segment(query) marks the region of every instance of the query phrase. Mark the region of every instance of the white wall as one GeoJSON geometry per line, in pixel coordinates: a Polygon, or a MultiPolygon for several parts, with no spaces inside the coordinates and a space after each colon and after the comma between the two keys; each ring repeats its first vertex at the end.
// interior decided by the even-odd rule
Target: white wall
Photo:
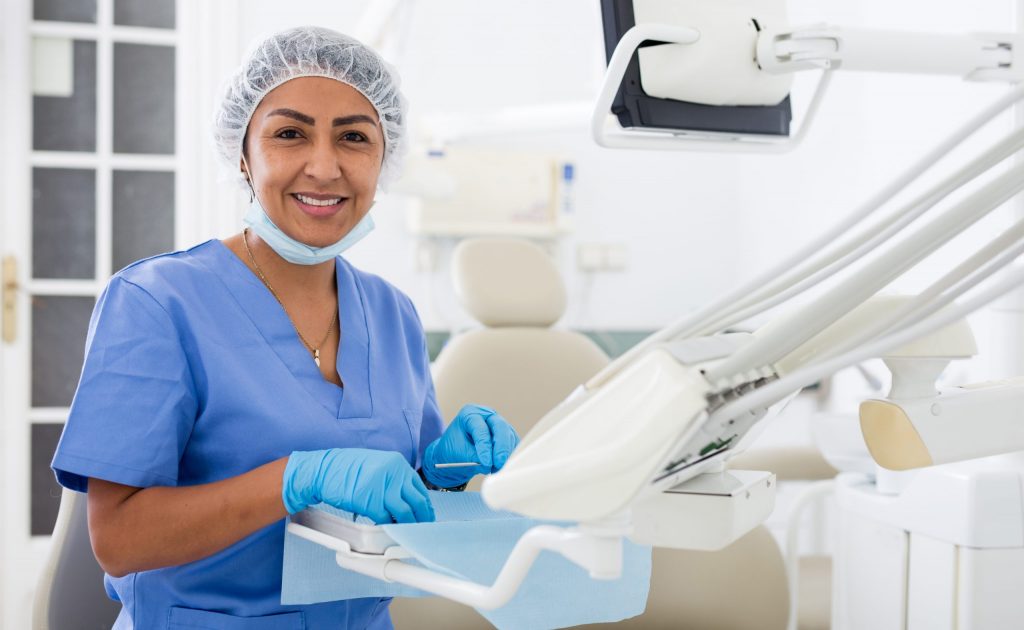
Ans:
{"type": "MultiPolygon", "coordinates": [[[[840,74],[805,147],[782,157],[610,151],[595,147],[583,129],[516,140],[516,145],[558,149],[572,155],[578,167],[577,230],[558,247],[574,304],[563,323],[573,327],[654,328],[705,302],[775,260],[845,214],[967,116],[984,105],[1004,88],[943,78],[840,74]],[[624,242],[629,252],[629,271],[586,276],[573,269],[575,245],[581,242],[624,242]]],[[[597,0],[520,0],[500,3],[475,0],[417,1],[401,45],[384,49],[400,68],[414,114],[482,111],[493,107],[594,99],[604,62],[597,0]]],[[[994,0],[972,4],[942,0],[869,1],[803,0],[789,2],[792,24],[828,21],[841,24],[934,31],[1011,30],[1011,0],[994,0]]],[[[404,231],[404,203],[386,198],[374,209],[380,229],[350,253],[354,262],[391,280],[414,298],[429,329],[460,327],[469,321],[453,301],[444,268],[432,275],[413,270],[413,238],[404,231]]],[[[252,0],[242,4],[240,43],[291,25],[313,23],[351,31],[366,3],[252,0]]],[[[918,287],[925,277],[918,275],[902,288],[918,287]]],[[[801,80],[796,97],[805,96],[809,82],[801,80]]],[[[981,226],[980,235],[991,233],[993,226],[981,226]]]]}

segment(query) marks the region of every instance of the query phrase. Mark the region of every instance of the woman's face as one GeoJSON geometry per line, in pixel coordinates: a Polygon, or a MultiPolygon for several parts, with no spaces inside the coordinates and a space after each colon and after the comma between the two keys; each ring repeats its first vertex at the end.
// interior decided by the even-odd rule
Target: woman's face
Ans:
{"type": "Polygon", "coordinates": [[[247,131],[244,154],[256,193],[270,219],[289,236],[310,246],[322,247],[340,240],[366,215],[373,201],[384,152],[384,138],[376,112],[366,98],[352,87],[332,79],[319,77],[303,77],[288,81],[267,94],[254,112],[247,131]]]}

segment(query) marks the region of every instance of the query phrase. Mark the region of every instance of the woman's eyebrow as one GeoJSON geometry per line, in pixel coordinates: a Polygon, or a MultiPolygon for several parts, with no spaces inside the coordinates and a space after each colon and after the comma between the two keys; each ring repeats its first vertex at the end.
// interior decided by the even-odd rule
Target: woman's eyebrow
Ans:
{"type": "Polygon", "coordinates": [[[288,117],[311,126],[315,125],[315,119],[305,114],[303,114],[294,110],[285,108],[281,108],[270,111],[266,116],[266,118],[276,115],[288,117]]]}
{"type": "MultiPolygon", "coordinates": [[[[315,126],[315,119],[312,117],[297,111],[286,108],[278,108],[270,112],[265,116],[268,118],[276,115],[288,117],[311,126],[315,126]]],[[[335,118],[332,122],[332,127],[342,126],[357,123],[366,123],[376,126],[378,122],[369,116],[362,114],[355,114],[347,116],[335,118]]]]}
{"type": "Polygon", "coordinates": [[[335,118],[332,122],[332,127],[341,126],[356,123],[367,123],[376,126],[378,122],[369,116],[361,114],[356,114],[347,116],[335,118]]]}

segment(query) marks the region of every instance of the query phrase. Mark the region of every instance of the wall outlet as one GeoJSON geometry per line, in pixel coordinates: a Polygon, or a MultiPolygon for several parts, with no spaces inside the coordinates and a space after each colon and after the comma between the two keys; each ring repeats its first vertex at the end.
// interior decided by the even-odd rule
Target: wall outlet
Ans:
{"type": "Polygon", "coordinates": [[[610,243],[605,245],[605,270],[620,272],[625,271],[628,265],[628,254],[626,245],[623,243],[610,243]]]}
{"type": "Polygon", "coordinates": [[[628,266],[628,252],[625,243],[582,243],[577,246],[577,266],[580,271],[589,273],[596,272],[618,272],[625,271],[628,266]]]}

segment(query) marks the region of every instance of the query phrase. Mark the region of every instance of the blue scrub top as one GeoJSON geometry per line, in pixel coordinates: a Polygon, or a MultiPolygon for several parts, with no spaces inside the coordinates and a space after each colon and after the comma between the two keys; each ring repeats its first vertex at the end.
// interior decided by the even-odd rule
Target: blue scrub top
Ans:
{"type": "MultiPolygon", "coordinates": [[[[239,475],[298,450],[353,447],[397,451],[419,469],[424,447],[441,434],[442,424],[430,375],[425,336],[411,300],[383,279],[358,270],[340,257],[335,260],[341,330],[337,367],[345,388],[325,381],[279,303],[261,282],[220,240],[210,240],[193,248],[142,260],[116,273],[98,300],[90,322],[83,371],[52,466],[61,485],[85,493],[89,476],[136,487],[200,485],[239,475]]],[[[283,519],[197,562],[105,579],[107,593],[124,605],[115,628],[182,628],[281,630],[321,628],[391,628],[386,599],[362,599],[303,606],[280,605],[284,525],[283,519]]]]}

